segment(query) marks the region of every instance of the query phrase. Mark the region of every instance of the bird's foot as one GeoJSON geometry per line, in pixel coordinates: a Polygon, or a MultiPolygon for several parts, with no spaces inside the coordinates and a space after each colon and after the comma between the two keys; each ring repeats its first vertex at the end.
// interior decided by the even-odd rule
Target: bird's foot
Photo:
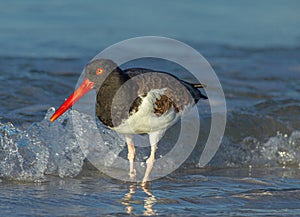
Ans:
{"type": "Polygon", "coordinates": [[[135,171],[134,163],[133,159],[130,159],[129,162],[130,167],[129,172],[128,174],[131,179],[135,178],[136,176],[136,169],[135,171]]]}
{"type": "Polygon", "coordinates": [[[144,181],[144,179],[141,183],[141,187],[144,189],[148,189],[151,185],[151,183],[148,179],[148,181],[144,181]]]}
{"type": "Polygon", "coordinates": [[[130,170],[128,174],[131,179],[135,178],[136,176],[136,171],[137,170],[134,169],[130,170]]]}

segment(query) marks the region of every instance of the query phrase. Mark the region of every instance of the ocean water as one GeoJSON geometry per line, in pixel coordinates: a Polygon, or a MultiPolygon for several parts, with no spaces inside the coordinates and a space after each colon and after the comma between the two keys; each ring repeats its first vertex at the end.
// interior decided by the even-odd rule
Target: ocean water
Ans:
{"type": "MultiPolygon", "coordinates": [[[[171,4],[156,1],[146,2],[131,1],[103,3],[96,1],[56,1],[42,2],[32,0],[24,2],[12,1],[8,2],[0,1],[0,148],[0,216],[118,216],[131,215],[138,216],[149,215],[172,216],[300,216],[300,56],[299,1],[292,1],[284,4],[280,1],[270,1],[245,3],[240,1],[211,3],[198,1],[183,2],[174,0],[171,4]],[[152,181],[146,188],[135,183],[116,180],[99,171],[85,159],[87,154],[79,145],[70,120],[73,114],[81,120],[89,123],[89,117],[76,111],[68,111],[58,122],[50,123],[49,118],[54,111],[74,89],[81,72],[87,61],[103,49],[122,40],[142,35],[155,35],[175,38],[193,47],[205,57],[218,75],[225,94],[227,107],[227,126],[220,148],[208,165],[200,169],[198,162],[210,124],[210,115],[203,103],[198,105],[201,118],[201,134],[193,153],[179,169],[165,177],[152,181]]],[[[116,155],[127,156],[124,144],[107,132],[108,146],[112,147],[116,155]]],[[[162,63],[153,60],[149,62],[141,60],[138,64],[160,68],[162,63]]],[[[143,159],[148,152],[142,152],[136,157],[143,159]]],[[[172,129],[166,137],[173,137],[176,132],[172,129]]],[[[106,160],[114,161],[113,155],[106,160]]]]}

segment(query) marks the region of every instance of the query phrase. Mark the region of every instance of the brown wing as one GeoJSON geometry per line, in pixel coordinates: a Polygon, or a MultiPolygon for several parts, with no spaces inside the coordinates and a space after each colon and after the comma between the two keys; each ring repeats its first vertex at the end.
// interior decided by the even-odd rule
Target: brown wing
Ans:
{"type": "Polygon", "coordinates": [[[146,69],[139,69],[133,68],[135,69],[129,69],[124,72],[129,76],[132,81],[138,85],[138,96],[146,95],[150,90],[157,89],[165,89],[164,94],[159,98],[156,101],[155,113],[158,115],[161,115],[168,110],[173,106],[176,112],[184,109],[184,107],[190,104],[194,104],[195,100],[189,90],[184,83],[173,75],[167,73],[161,72],[150,71],[146,69]]]}

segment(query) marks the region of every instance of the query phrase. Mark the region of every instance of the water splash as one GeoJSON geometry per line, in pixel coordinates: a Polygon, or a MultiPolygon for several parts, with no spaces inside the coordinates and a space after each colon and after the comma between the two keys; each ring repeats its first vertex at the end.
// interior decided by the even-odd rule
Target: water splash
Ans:
{"type": "Polygon", "coordinates": [[[50,123],[49,118],[54,111],[54,109],[50,108],[45,117],[41,122],[32,124],[27,130],[23,131],[17,128],[10,123],[4,124],[0,124],[0,174],[2,178],[21,180],[39,180],[43,179],[45,174],[59,175],[61,177],[69,176],[70,177],[76,176],[81,170],[86,155],[86,151],[81,149],[77,141],[73,132],[72,126],[69,122],[68,116],[70,116],[70,112],[69,112],[55,123],[50,123]]]}
{"type": "Polygon", "coordinates": [[[35,137],[31,137],[26,131],[22,131],[13,126],[11,123],[3,124],[0,123],[0,176],[6,178],[20,180],[36,180],[40,179],[44,177],[44,171],[46,170],[49,157],[49,152],[48,148],[42,145],[40,140],[35,137]]]}
{"type": "Polygon", "coordinates": [[[240,143],[234,144],[230,144],[225,141],[217,156],[217,160],[214,162],[214,166],[225,167],[243,167],[247,166],[252,167],[252,166],[257,167],[300,167],[300,131],[295,130],[289,135],[278,132],[276,133],[278,134],[269,138],[265,141],[260,141],[253,136],[249,136],[243,139],[240,143]]]}
{"type": "MultiPolygon", "coordinates": [[[[43,181],[48,174],[55,175],[61,177],[73,177],[77,175],[82,171],[85,160],[91,153],[101,160],[97,168],[110,168],[125,169],[127,174],[128,165],[115,165],[117,157],[121,157],[126,159],[127,154],[124,139],[114,131],[109,130],[100,124],[90,125],[95,122],[92,117],[74,110],[69,111],[52,123],[48,120],[54,112],[54,108],[50,108],[44,118],[41,122],[33,123],[28,129],[24,130],[19,129],[10,123],[0,123],[0,178],[24,181],[43,181]],[[96,136],[100,131],[103,143],[96,140],[96,136]],[[77,126],[75,132],[73,125],[77,123],[83,123],[77,126]]],[[[261,133],[257,134],[251,131],[249,136],[241,135],[237,136],[233,128],[231,128],[230,133],[227,133],[219,150],[210,165],[214,168],[254,166],[255,167],[300,167],[300,131],[293,129],[288,135],[277,132],[277,135],[269,136],[265,139],[260,138],[261,133]]],[[[167,132],[164,143],[158,150],[157,157],[162,157],[176,141],[175,135],[179,133],[174,128],[167,132]]],[[[144,161],[149,153],[149,147],[137,147],[137,161],[144,161]]],[[[191,162],[196,162],[190,167],[195,167],[202,150],[196,148],[196,152],[191,157],[191,162]]],[[[251,124],[255,118],[246,116],[245,122],[249,118],[251,124]]],[[[283,128],[282,124],[278,123],[278,129],[283,128]]],[[[246,132],[239,127],[239,132],[246,132]]],[[[267,121],[258,120],[262,123],[267,123],[267,121]]],[[[249,126],[248,121],[245,125],[249,126]]]]}
{"type": "Polygon", "coordinates": [[[27,129],[22,131],[16,127],[11,123],[0,123],[0,178],[27,181],[42,181],[46,175],[57,175],[62,178],[65,177],[73,177],[77,175],[81,172],[85,160],[91,150],[95,157],[97,152],[102,159],[103,157],[103,163],[102,167],[110,166],[124,147],[125,143],[123,138],[116,135],[116,133],[106,128],[100,124],[94,125],[90,123],[95,123],[93,118],[83,113],[80,113],[75,110],[68,111],[54,122],[50,122],[49,119],[54,112],[54,108],[50,108],[44,118],[41,122],[34,123],[27,129]],[[99,131],[105,142],[101,145],[95,138],[99,131]],[[76,126],[76,130],[74,130],[73,124],[81,123],[76,126]],[[111,151],[109,156],[107,150],[111,151]]]}

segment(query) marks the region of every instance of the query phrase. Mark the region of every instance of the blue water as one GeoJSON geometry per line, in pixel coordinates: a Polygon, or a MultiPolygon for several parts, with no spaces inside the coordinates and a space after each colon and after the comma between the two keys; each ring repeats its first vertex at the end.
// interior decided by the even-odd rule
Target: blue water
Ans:
{"type": "Polygon", "coordinates": [[[300,39],[299,20],[299,15],[298,11],[300,4],[298,0],[292,0],[287,3],[281,1],[241,2],[237,0],[227,3],[221,1],[209,2],[194,1],[190,2],[173,1],[173,3],[157,1],[142,2],[136,1],[126,1],[120,2],[115,0],[104,3],[93,0],[86,2],[75,0],[42,2],[30,0],[23,3],[18,1],[1,1],[0,18],[0,43],[1,49],[0,54],[6,56],[53,57],[61,57],[65,58],[78,57],[91,58],[104,48],[125,39],[138,36],[149,35],[155,35],[175,38],[185,42],[208,43],[223,45],[255,47],[292,47],[299,46],[300,39]]]}
{"type": "MultiPolygon", "coordinates": [[[[0,216],[7,216],[121,216],[125,215],[198,216],[210,215],[215,216],[296,216],[300,214],[300,120],[300,28],[299,1],[214,1],[210,2],[198,1],[151,1],[147,2],[133,1],[110,1],[105,3],[98,1],[13,1],[0,1],[0,202],[0,216]],[[224,89],[228,111],[227,124],[224,138],[217,154],[205,168],[197,167],[200,145],[208,131],[209,117],[204,111],[201,118],[202,129],[198,145],[186,163],[175,172],[161,179],[153,181],[146,189],[137,184],[119,181],[102,174],[85,160],[75,140],[69,123],[70,113],[65,114],[65,121],[50,124],[48,119],[53,110],[49,108],[58,106],[73,91],[80,73],[87,61],[103,49],[122,40],[143,35],[155,35],[169,37],[183,41],[197,50],[207,59],[216,72],[224,89]]],[[[159,67],[159,63],[153,62],[153,67],[159,67]]],[[[83,119],[83,114],[77,114],[83,119]]]]}

